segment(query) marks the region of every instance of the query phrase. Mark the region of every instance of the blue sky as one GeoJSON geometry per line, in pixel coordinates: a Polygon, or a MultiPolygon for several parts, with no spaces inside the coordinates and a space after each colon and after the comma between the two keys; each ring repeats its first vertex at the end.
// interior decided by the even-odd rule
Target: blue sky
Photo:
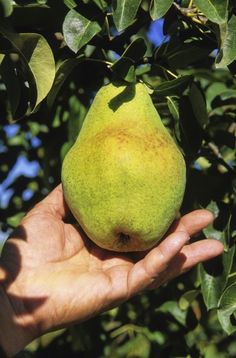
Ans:
{"type": "MultiPolygon", "coordinates": [[[[19,155],[19,156],[16,160],[16,162],[12,169],[9,173],[6,179],[0,185],[0,206],[5,207],[8,203],[9,198],[11,195],[11,190],[7,188],[17,177],[23,175],[32,178],[36,176],[38,172],[40,167],[38,162],[36,161],[29,162],[23,155],[19,155]]],[[[16,124],[13,124],[4,126],[4,130],[8,138],[14,137],[18,132],[20,130],[20,126],[16,124]]],[[[34,137],[30,138],[32,147],[36,147],[40,145],[40,142],[38,138],[34,137]]]]}
{"type": "Polygon", "coordinates": [[[153,43],[156,46],[160,46],[163,42],[167,42],[169,40],[169,36],[165,36],[163,33],[163,25],[164,21],[163,19],[159,19],[157,20],[152,22],[149,29],[147,34],[149,41],[153,43]]]}
{"type": "MultiPolygon", "coordinates": [[[[0,206],[2,207],[6,207],[12,194],[13,194],[12,189],[8,189],[8,186],[13,182],[16,177],[23,175],[32,178],[36,176],[40,167],[39,166],[38,162],[36,161],[29,162],[23,155],[20,155],[17,159],[15,164],[12,170],[10,171],[8,176],[6,180],[0,184],[0,206]]],[[[29,199],[27,192],[26,191],[24,199],[26,200],[29,199]]]]}
{"type": "MultiPolygon", "coordinates": [[[[7,177],[0,185],[0,206],[3,208],[7,207],[10,199],[13,194],[13,190],[9,188],[9,187],[16,178],[21,175],[32,178],[36,176],[40,168],[39,163],[36,161],[29,162],[25,156],[20,155],[16,158],[16,162],[12,169],[9,173],[7,177]]],[[[12,124],[4,126],[4,130],[9,139],[14,136],[18,133],[20,128],[19,125],[12,124]]],[[[23,193],[23,200],[29,200],[33,193],[27,188],[23,193]]],[[[37,147],[40,143],[39,139],[35,137],[30,138],[32,147],[37,147]]],[[[0,245],[8,235],[8,233],[2,233],[0,230],[0,245]]],[[[0,146],[0,150],[2,149],[4,152],[4,148],[0,146]]]]}
{"type": "MultiPolygon", "coordinates": [[[[6,180],[0,184],[0,206],[4,208],[8,205],[10,199],[13,194],[13,190],[8,188],[8,187],[14,180],[16,178],[19,176],[23,175],[28,177],[32,177],[32,178],[36,176],[38,172],[40,167],[38,163],[39,162],[34,161],[30,162],[23,156],[19,156],[17,159],[15,164],[12,170],[10,171],[8,176],[6,180]]],[[[23,193],[23,198],[24,200],[28,200],[32,196],[32,192],[28,189],[26,189],[23,193]]],[[[8,234],[9,233],[4,233],[0,231],[0,245],[7,238],[8,234]]]]}

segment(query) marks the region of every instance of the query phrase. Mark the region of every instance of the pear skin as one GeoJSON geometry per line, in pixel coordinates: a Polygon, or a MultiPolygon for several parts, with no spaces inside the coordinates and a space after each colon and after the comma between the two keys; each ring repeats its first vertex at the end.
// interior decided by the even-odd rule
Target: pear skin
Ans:
{"type": "Polygon", "coordinates": [[[92,241],[102,248],[119,252],[142,251],[153,247],[164,235],[175,218],[180,208],[185,190],[186,174],[185,162],[182,155],[175,142],[163,124],[144,85],[139,83],[135,85],[124,86],[106,85],[99,90],[90,108],[76,142],[65,157],[62,167],[62,180],[65,199],[71,211],[84,231],[92,241]]]}

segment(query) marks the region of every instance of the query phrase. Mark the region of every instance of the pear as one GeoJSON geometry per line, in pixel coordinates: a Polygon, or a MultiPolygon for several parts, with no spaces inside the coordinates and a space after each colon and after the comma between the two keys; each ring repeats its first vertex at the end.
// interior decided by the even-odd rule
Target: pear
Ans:
{"type": "Polygon", "coordinates": [[[175,218],[182,202],[185,188],[185,178],[186,172],[184,159],[175,142],[163,124],[153,104],[146,88],[143,84],[139,83],[135,85],[119,86],[112,84],[102,87],[98,92],[85,119],[83,126],[75,143],[65,156],[62,167],[62,181],[65,199],[74,216],[88,237],[100,247],[118,252],[141,251],[151,248],[162,238],[175,218]]]}

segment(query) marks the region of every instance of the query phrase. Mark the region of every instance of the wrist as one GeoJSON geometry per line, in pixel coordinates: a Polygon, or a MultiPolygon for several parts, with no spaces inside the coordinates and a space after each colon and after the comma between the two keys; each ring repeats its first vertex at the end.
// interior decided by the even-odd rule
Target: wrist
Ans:
{"type": "Polygon", "coordinates": [[[12,357],[19,352],[29,343],[33,340],[33,336],[31,330],[28,330],[22,326],[22,318],[18,315],[13,306],[11,300],[4,283],[6,282],[6,275],[4,270],[0,267],[0,320],[1,324],[0,333],[0,346],[4,353],[6,357],[12,357]]]}

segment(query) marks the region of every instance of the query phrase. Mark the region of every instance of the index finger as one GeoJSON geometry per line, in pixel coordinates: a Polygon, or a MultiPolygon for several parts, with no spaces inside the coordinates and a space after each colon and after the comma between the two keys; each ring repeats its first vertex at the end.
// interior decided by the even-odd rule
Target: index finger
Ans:
{"type": "Polygon", "coordinates": [[[64,219],[69,212],[69,209],[66,203],[64,198],[62,184],[60,184],[52,190],[44,199],[37,204],[33,210],[40,210],[40,211],[45,213],[49,213],[55,216],[60,219],[64,219]]]}

